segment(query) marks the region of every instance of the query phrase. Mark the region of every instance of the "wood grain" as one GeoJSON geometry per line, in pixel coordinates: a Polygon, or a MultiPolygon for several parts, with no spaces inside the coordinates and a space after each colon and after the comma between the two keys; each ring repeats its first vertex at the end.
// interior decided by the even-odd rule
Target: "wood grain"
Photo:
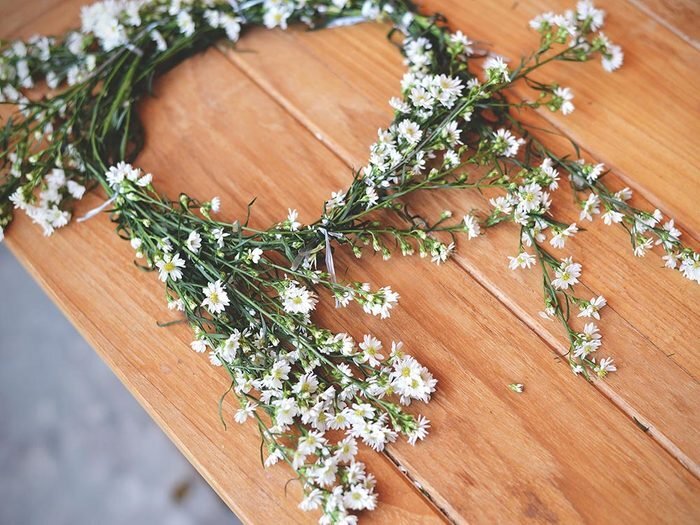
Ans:
{"type": "Polygon", "coordinates": [[[695,0],[628,0],[634,5],[660,23],[666,26],[696,48],[700,50],[700,3],[695,0]]]}
{"type": "MultiPolygon", "coordinates": [[[[416,448],[398,444],[388,454],[422,484],[448,517],[458,522],[494,522],[691,523],[700,520],[699,482],[665,451],[691,466],[698,457],[697,382],[697,294],[651,260],[630,260],[612,230],[594,226],[586,234],[591,246],[571,247],[586,266],[585,283],[593,291],[606,293],[613,307],[604,320],[604,336],[622,363],[620,373],[596,389],[573,377],[549,350],[561,350],[561,334],[532,315],[538,308],[537,280],[530,274],[508,274],[498,262],[514,251],[513,232],[505,227],[460,248],[456,263],[436,268],[421,260],[397,258],[387,262],[371,257],[360,265],[345,254],[338,254],[338,265],[352,277],[392,286],[402,294],[401,306],[389,322],[378,322],[351,311],[320,310],[319,321],[361,336],[366,330],[387,337],[400,333],[409,350],[436,372],[440,383],[435,400],[421,410],[434,422],[431,438],[416,448]],[[659,286],[654,291],[616,278],[631,272],[659,286]],[[515,381],[526,383],[526,393],[516,396],[505,387],[515,381]],[[646,435],[627,416],[635,414],[651,427],[646,435]],[[639,313],[636,304],[654,305],[639,313]]],[[[138,164],[154,172],[159,189],[174,195],[183,190],[202,197],[221,194],[228,218],[239,217],[252,197],[259,196],[253,221],[261,227],[281,218],[293,202],[307,221],[317,217],[322,199],[350,182],[347,164],[360,165],[376,128],[387,123],[386,99],[394,92],[400,69],[397,58],[382,39],[381,28],[367,26],[313,34],[253,32],[239,45],[256,53],[227,55],[228,61],[214,50],[190,60],[158,82],[157,97],[141,107],[147,130],[147,146],[138,164]]],[[[290,495],[282,497],[289,470],[260,468],[255,428],[235,425],[222,430],[215,407],[225,386],[224,376],[187,349],[188,327],[156,328],[156,321],[168,319],[161,286],[153,276],[138,272],[130,263],[130,248],[116,238],[104,216],[64,230],[48,241],[23,219],[8,234],[8,244],[177,445],[246,523],[309,522],[309,517],[296,509],[298,487],[290,483],[290,495]]],[[[378,475],[382,503],[369,522],[430,523],[445,519],[384,456],[365,453],[370,468],[378,475]]],[[[418,210],[429,214],[446,207],[461,210],[484,205],[482,199],[464,194],[434,195],[418,210]]],[[[70,9],[36,21],[41,29],[69,22],[70,9]]],[[[487,15],[472,10],[462,27],[467,32],[487,15]]],[[[100,200],[90,195],[80,209],[92,208],[100,200]]],[[[634,153],[629,146],[617,153],[621,159],[634,153]]],[[[565,203],[556,203],[561,213],[572,213],[565,203]]]]}

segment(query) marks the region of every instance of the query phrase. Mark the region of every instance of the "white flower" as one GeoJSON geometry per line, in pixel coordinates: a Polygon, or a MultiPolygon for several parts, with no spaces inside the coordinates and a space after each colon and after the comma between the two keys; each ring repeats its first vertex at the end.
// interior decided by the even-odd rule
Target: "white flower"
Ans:
{"type": "Polygon", "coordinates": [[[155,42],[157,51],[162,52],[167,50],[167,44],[161,33],[155,29],[150,32],[151,39],[155,42]]]}
{"type": "Polygon", "coordinates": [[[607,304],[606,299],[602,296],[597,296],[599,297],[594,297],[589,301],[585,303],[582,307],[580,305],[581,311],[578,315],[578,317],[592,317],[598,320],[600,320],[599,310],[603,308],[607,304]]]}
{"type": "Polygon", "coordinates": [[[395,292],[389,287],[382,287],[367,300],[362,306],[364,311],[373,315],[378,316],[384,319],[390,317],[390,311],[396,304],[399,298],[399,294],[395,292]]]}
{"type": "Polygon", "coordinates": [[[336,460],[331,458],[325,460],[322,464],[313,470],[313,476],[318,484],[324,487],[332,485],[336,478],[337,470],[338,470],[336,460]]]}
{"type": "Polygon", "coordinates": [[[621,213],[613,210],[609,210],[604,213],[601,217],[603,221],[606,225],[610,225],[614,223],[619,223],[623,221],[624,215],[621,213]]]}
{"type": "Polygon", "coordinates": [[[288,213],[287,222],[288,228],[292,231],[297,231],[301,225],[297,220],[298,218],[298,211],[295,209],[288,209],[288,213]]]}
{"type": "Polygon", "coordinates": [[[284,458],[284,454],[282,450],[277,447],[266,459],[264,464],[265,468],[267,468],[274,465],[284,458]]]}
{"type": "Polygon", "coordinates": [[[687,279],[695,281],[700,283],[700,253],[694,253],[691,255],[683,255],[679,269],[679,270],[687,279]]]}
{"type": "Polygon", "coordinates": [[[74,198],[78,200],[82,199],[83,196],[86,190],[84,186],[72,180],[68,180],[66,184],[69,194],[74,198]]]}
{"type": "Polygon", "coordinates": [[[575,222],[565,229],[561,230],[555,230],[554,234],[550,240],[551,245],[556,248],[563,248],[565,245],[567,237],[571,237],[579,231],[575,222]]]}
{"type": "Polygon", "coordinates": [[[234,42],[238,40],[240,35],[241,27],[239,20],[227,14],[221,14],[220,24],[224,29],[226,33],[228,39],[234,42]]]}
{"type": "Polygon", "coordinates": [[[1,226],[0,228],[0,241],[1,243],[4,239],[4,230],[1,226]]]}
{"type": "Polygon", "coordinates": [[[431,109],[434,103],[434,98],[424,87],[420,86],[414,86],[410,92],[409,97],[414,106],[417,108],[431,109]]]}
{"type": "Polygon", "coordinates": [[[201,237],[197,231],[193,230],[189,235],[186,241],[186,244],[189,250],[194,253],[198,253],[201,248],[201,237]]]}
{"type": "Polygon", "coordinates": [[[373,492],[364,486],[359,484],[351,486],[350,490],[344,493],[343,498],[343,503],[346,508],[354,510],[360,510],[367,509],[372,510],[376,507],[377,497],[373,492]]]}
{"type": "Polygon", "coordinates": [[[624,201],[630,200],[632,198],[633,194],[631,189],[627,187],[626,187],[614,194],[614,197],[619,200],[624,201]]]}
{"type": "Polygon", "coordinates": [[[389,105],[396,111],[400,113],[410,113],[411,109],[410,105],[402,99],[396,97],[392,97],[389,101],[389,105]]]}
{"type": "Polygon", "coordinates": [[[633,252],[636,257],[644,257],[649,249],[651,249],[653,245],[652,239],[642,236],[636,236],[635,244],[633,252]]]}
{"type": "Polygon", "coordinates": [[[481,232],[481,228],[479,222],[473,215],[469,214],[464,216],[464,223],[468,238],[470,240],[479,236],[481,232]]]}
{"type": "Polygon", "coordinates": [[[524,385],[520,383],[512,383],[514,384],[509,384],[508,387],[509,389],[516,393],[523,393],[524,391],[524,385]]]}
{"type": "Polygon", "coordinates": [[[231,234],[226,233],[220,228],[216,228],[211,231],[211,233],[216,242],[219,249],[223,248],[225,240],[225,238],[229,236],[231,234]]]}
{"type": "Polygon", "coordinates": [[[492,206],[495,213],[500,214],[509,215],[513,210],[513,205],[509,197],[501,196],[495,198],[491,198],[489,201],[492,206]]]}
{"type": "Polygon", "coordinates": [[[444,167],[448,169],[452,168],[460,164],[460,160],[459,155],[453,150],[449,150],[445,152],[443,161],[444,163],[444,167]]]}
{"type": "Polygon", "coordinates": [[[300,510],[309,511],[317,509],[320,507],[323,501],[323,492],[317,488],[313,488],[300,503],[299,506],[300,510]]]}
{"type": "Polygon", "coordinates": [[[544,319],[547,320],[551,320],[553,319],[556,312],[555,308],[551,305],[548,305],[544,310],[539,312],[539,316],[544,319]]]}
{"type": "Polygon", "coordinates": [[[419,440],[423,440],[427,436],[430,425],[430,421],[420,414],[416,421],[416,428],[408,432],[408,444],[414,445],[419,440]]]}
{"type": "Polygon", "coordinates": [[[169,300],[167,306],[169,310],[185,311],[185,305],[183,300],[181,299],[178,299],[174,300],[169,300]]]}
{"type": "Polygon", "coordinates": [[[662,244],[666,247],[670,247],[677,244],[682,234],[680,230],[675,227],[674,219],[669,219],[661,228],[666,231],[669,238],[663,241],[660,237],[656,242],[656,244],[662,244]]]}
{"type": "Polygon", "coordinates": [[[604,69],[609,72],[615,71],[621,67],[624,59],[624,55],[619,45],[609,44],[603,52],[602,50],[602,64],[604,69]]]}
{"type": "Polygon", "coordinates": [[[234,416],[234,420],[238,423],[242,424],[249,418],[253,417],[255,410],[258,406],[256,402],[247,401],[245,405],[236,412],[234,416]]]}
{"type": "Polygon", "coordinates": [[[345,205],[345,196],[346,196],[345,192],[341,190],[337,192],[332,192],[331,199],[327,201],[327,208],[331,209],[345,205]]]}
{"type": "Polygon", "coordinates": [[[222,366],[223,363],[215,351],[213,351],[213,350],[209,352],[209,357],[210,363],[214,366],[222,366]]]}
{"type": "Polygon", "coordinates": [[[605,170],[605,166],[602,162],[594,165],[590,164],[583,167],[584,172],[588,181],[592,183],[596,181],[602,175],[605,170]]]}
{"type": "Polygon", "coordinates": [[[186,11],[180,11],[177,15],[176,20],[178,27],[180,31],[183,35],[188,37],[193,35],[196,28],[193,20],[190,14],[186,11]]]}
{"type": "Polygon", "coordinates": [[[105,175],[108,182],[112,188],[118,188],[124,180],[128,180],[135,181],[138,177],[140,173],[138,169],[133,168],[133,166],[124,162],[118,162],[116,166],[111,166],[105,175]]]}
{"type": "Polygon", "coordinates": [[[362,343],[359,344],[359,347],[363,352],[358,359],[361,363],[368,362],[372,366],[379,366],[384,358],[384,356],[380,353],[382,349],[382,343],[374,337],[370,335],[365,335],[362,343]]]}
{"type": "Polygon", "coordinates": [[[431,252],[432,256],[431,262],[438,264],[444,263],[454,250],[455,246],[454,242],[452,242],[448,245],[443,243],[439,243],[431,252]]]}
{"type": "Polygon", "coordinates": [[[291,390],[298,395],[312,394],[318,390],[319,384],[318,378],[316,376],[313,372],[309,372],[299,377],[298,381],[291,390]]]}
{"type": "Polygon", "coordinates": [[[313,454],[327,444],[327,440],[323,437],[323,433],[316,431],[311,431],[299,438],[297,445],[297,452],[304,456],[313,454]]]}
{"type": "Polygon", "coordinates": [[[378,203],[379,197],[377,193],[375,188],[371,186],[368,186],[365,192],[367,201],[366,205],[368,209],[378,203]]]}
{"type": "Polygon", "coordinates": [[[563,260],[559,268],[555,270],[555,279],[551,281],[553,286],[558,289],[565,290],[579,282],[578,279],[581,274],[581,265],[578,263],[573,263],[570,257],[563,260]]]}
{"type": "Polygon", "coordinates": [[[214,213],[218,213],[220,211],[221,207],[221,202],[220,197],[216,196],[211,199],[210,203],[211,209],[214,213]]]}
{"type": "Polygon", "coordinates": [[[182,268],[185,268],[185,261],[181,258],[179,253],[172,255],[168,253],[164,253],[163,258],[156,262],[156,266],[159,271],[159,279],[164,282],[169,278],[174,281],[177,281],[182,278],[182,268]]]}
{"type": "Polygon", "coordinates": [[[288,10],[281,5],[274,5],[274,4],[266,9],[263,19],[263,22],[266,27],[270,29],[276,27],[280,27],[283,29],[287,29],[287,20],[290,14],[288,10]]]}
{"type": "Polygon", "coordinates": [[[474,51],[472,47],[473,42],[459,30],[456,32],[448,35],[448,38],[451,43],[461,45],[463,49],[463,52],[467,55],[472,55],[474,51]]]}
{"type": "Polygon", "coordinates": [[[498,81],[510,82],[510,78],[507,65],[502,56],[491,56],[484,61],[483,67],[487,74],[488,79],[492,79],[498,81]]]}
{"type": "Polygon", "coordinates": [[[236,328],[231,335],[223,342],[219,349],[221,356],[225,361],[230,363],[235,359],[237,352],[240,347],[241,333],[236,328]]]}
{"type": "Polygon", "coordinates": [[[549,183],[548,188],[551,191],[558,189],[559,174],[557,170],[553,167],[551,158],[547,157],[542,162],[540,166],[541,171],[550,179],[549,183]]]}
{"type": "Polygon", "coordinates": [[[230,302],[228,296],[221,280],[216,280],[218,281],[208,283],[208,285],[202,289],[205,296],[205,298],[201,304],[201,306],[206,307],[211,314],[218,314],[224,311],[226,306],[229,306],[230,302]]]}
{"type": "Polygon", "coordinates": [[[679,257],[678,253],[671,252],[661,257],[665,262],[665,267],[671,269],[675,269],[678,265],[679,257]]]}
{"type": "Polygon", "coordinates": [[[563,115],[568,115],[574,111],[574,105],[571,101],[573,100],[574,96],[570,88],[566,87],[558,87],[554,90],[554,94],[561,102],[560,109],[563,115]]]}
{"type": "Polygon", "coordinates": [[[289,282],[281,294],[282,304],[284,310],[289,313],[294,314],[300,313],[305,315],[313,311],[318,301],[315,293],[307,289],[306,287],[293,282],[289,282]]]}
{"type": "Polygon", "coordinates": [[[529,22],[531,28],[538,31],[545,30],[552,25],[553,25],[555,16],[553,12],[546,12],[535,17],[529,22]]]}
{"type": "Polygon", "coordinates": [[[190,345],[192,349],[193,350],[198,353],[202,353],[205,352],[208,345],[207,341],[203,339],[198,339],[191,342],[190,345]]]}
{"type": "Polygon", "coordinates": [[[437,382],[427,368],[423,366],[411,356],[405,355],[399,346],[392,345],[392,350],[391,357],[394,361],[393,365],[393,369],[389,376],[392,389],[401,397],[400,400],[402,404],[409,404],[412,399],[417,399],[426,402],[430,399],[430,395],[434,392],[437,382]]]}
{"type": "Polygon", "coordinates": [[[596,351],[601,346],[600,337],[594,339],[586,338],[584,334],[579,334],[579,336],[583,336],[583,339],[574,345],[574,356],[578,358],[583,359],[587,358],[590,354],[596,351]]]}
{"type": "Polygon", "coordinates": [[[593,4],[590,0],[580,0],[576,6],[576,12],[578,20],[589,23],[590,29],[593,31],[597,31],[603,26],[605,14],[605,11],[595,8],[593,4]]]}
{"type": "Polygon", "coordinates": [[[398,124],[398,132],[401,137],[407,142],[411,145],[416,145],[421,139],[423,133],[418,124],[412,121],[406,119],[402,121],[398,124]]]}
{"type": "Polygon", "coordinates": [[[255,249],[249,250],[249,258],[253,264],[257,264],[260,260],[263,254],[264,253],[262,249],[256,247],[255,249]]]}
{"type": "Polygon", "coordinates": [[[523,139],[515,137],[509,130],[502,128],[494,132],[494,150],[496,153],[505,157],[515,157],[521,145],[525,143],[523,139]]]}
{"type": "Polygon", "coordinates": [[[601,378],[605,377],[609,372],[615,372],[617,369],[613,362],[612,356],[607,358],[603,358],[598,365],[594,367],[595,373],[601,378]]]}
{"type": "Polygon", "coordinates": [[[334,454],[334,456],[338,462],[343,463],[347,463],[351,462],[358,452],[357,441],[351,437],[347,437],[341,441],[337,443],[337,448],[334,454]]]}
{"type": "Polygon", "coordinates": [[[531,268],[536,262],[535,256],[530,254],[526,252],[520,252],[516,257],[508,256],[509,262],[509,267],[511,270],[531,268]]]}
{"type": "Polygon", "coordinates": [[[275,400],[271,403],[275,408],[275,421],[277,425],[284,426],[293,424],[295,416],[299,414],[299,408],[293,398],[283,398],[281,399],[275,400]]]}
{"type": "Polygon", "coordinates": [[[582,211],[580,212],[579,219],[593,221],[593,215],[600,213],[600,198],[594,193],[590,193],[586,201],[582,202],[582,211]]]}
{"type": "Polygon", "coordinates": [[[442,74],[433,78],[433,89],[437,91],[440,102],[447,108],[451,108],[455,100],[461,95],[463,88],[462,81],[458,78],[449,76],[442,74]]]}
{"type": "Polygon", "coordinates": [[[289,363],[283,360],[278,360],[273,365],[263,379],[263,385],[270,389],[281,390],[283,385],[282,382],[288,380],[291,369],[289,363]]]}

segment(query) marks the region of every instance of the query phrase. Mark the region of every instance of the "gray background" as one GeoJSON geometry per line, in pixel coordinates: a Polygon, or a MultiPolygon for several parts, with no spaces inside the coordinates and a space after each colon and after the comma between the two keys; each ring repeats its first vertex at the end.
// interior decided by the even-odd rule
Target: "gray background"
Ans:
{"type": "Polygon", "coordinates": [[[175,525],[240,523],[144,411],[4,246],[0,244],[0,459],[0,524],[6,525],[159,524],[175,525]]]}

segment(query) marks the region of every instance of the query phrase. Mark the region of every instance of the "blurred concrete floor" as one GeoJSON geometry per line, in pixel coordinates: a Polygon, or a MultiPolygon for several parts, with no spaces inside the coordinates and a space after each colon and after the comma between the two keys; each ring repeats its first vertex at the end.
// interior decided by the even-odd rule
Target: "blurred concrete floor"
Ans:
{"type": "Polygon", "coordinates": [[[4,246],[0,245],[0,437],[0,524],[7,525],[157,524],[178,525],[236,524],[240,523],[139,405],[4,246]]]}

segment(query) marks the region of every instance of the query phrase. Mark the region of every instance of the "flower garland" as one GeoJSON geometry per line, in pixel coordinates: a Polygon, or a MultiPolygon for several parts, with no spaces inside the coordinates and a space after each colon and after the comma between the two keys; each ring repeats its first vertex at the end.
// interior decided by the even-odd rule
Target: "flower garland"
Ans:
{"type": "Polygon", "coordinates": [[[570,89],[532,79],[533,72],[551,61],[586,61],[598,55],[607,72],[621,67],[624,54],[601,31],[605,14],[586,0],[564,14],[545,13],[530,22],[541,38],[537,50],[512,69],[502,57],[482,53],[462,32],[451,33],[441,17],[420,14],[408,0],[252,0],[244,2],[208,0],[104,1],[82,9],[82,27],[59,38],[36,37],[24,42],[3,43],[0,65],[1,101],[19,105],[19,114],[8,119],[0,134],[0,160],[6,172],[0,180],[0,240],[16,209],[22,210],[49,235],[69,222],[71,202],[81,199],[87,188],[100,185],[110,198],[89,216],[108,208],[120,236],[128,240],[147,269],[155,270],[165,286],[168,308],[182,312],[196,335],[191,347],[231,375],[230,394],[241,404],[233,419],[256,422],[268,453],[266,467],[283,460],[294,469],[306,493],[300,508],[322,510],[321,523],[355,523],[355,511],[376,508],[375,479],[355,457],[359,440],[379,451],[402,435],[412,444],[426,437],[430,424],[425,417],[412,415],[403,408],[416,400],[428,402],[437,384],[431,373],[396,342],[382,342],[368,334],[360,341],[317,325],[310,318],[323,293],[333,297],[338,308],[355,302],[368,314],[386,318],[399,299],[389,287],[374,289],[367,283],[338,281],[333,264],[333,250],[347,245],[358,258],[366,249],[390,257],[392,247],[443,264],[452,253],[458,233],[472,239],[504,221],[519,225],[518,253],[508,259],[511,270],[541,267],[544,299],[543,317],[560,319],[570,339],[569,362],[575,374],[603,377],[616,369],[612,359],[594,357],[602,342],[596,324],[588,321],[580,332],[572,327],[574,316],[599,320],[604,297],[583,298],[573,292],[583,270],[577,262],[554,255],[580,228],[557,220],[551,211],[551,196],[565,175],[581,209],[580,222],[600,214],[606,225],[618,224],[628,231],[635,255],[640,256],[660,244],[667,267],[676,268],[687,278],[700,283],[700,255],[680,242],[678,229],[657,210],[651,213],[630,206],[631,190],[611,191],[603,183],[606,167],[569,156],[559,156],[543,145],[509,111],[514,107],[544,107],[567,114],[575,110],[570,89]],[[150,176],[130,164],[141,149],[144,134],[134,104],[149,93],[155,76],[224,37],[235,43],[245,28],[257,25],[273,28],[300,22],[312,27],[331,27],[366,20],[387,21],[402,39],[400,45],[408,70],[401,83],[401,96],[390,101],[396,117],[370,148],[369,163],[355,175],[349,189],[332,194],[317,222],[302,226],[293,209],[285,220],[264,231],[250,228],[247,220],[230,223],[217,220],[219,198],[203,202],[183,194],[175,202],[157,194],[150,176]],[[455,223],[447,211],[433,221],[413,215],[401,199],[420,190],[469,189],[495,192],[488,213],[469,213],[455,223]],[[511,103],[504,94],[515,82],[524,82],[538,94],[534,101],[511,103]],[[42,80],[52,90],[66,83],[67,88],[31,101],[23,92],[42,80]],[[477,58],[484,58],[479,76],[472,65],[477,58]],[[319,255],[324,255],[325,270],[316,269],[319,255]],[[341,440],[330,438],[329,431],[341,432],[341,440]]]}

